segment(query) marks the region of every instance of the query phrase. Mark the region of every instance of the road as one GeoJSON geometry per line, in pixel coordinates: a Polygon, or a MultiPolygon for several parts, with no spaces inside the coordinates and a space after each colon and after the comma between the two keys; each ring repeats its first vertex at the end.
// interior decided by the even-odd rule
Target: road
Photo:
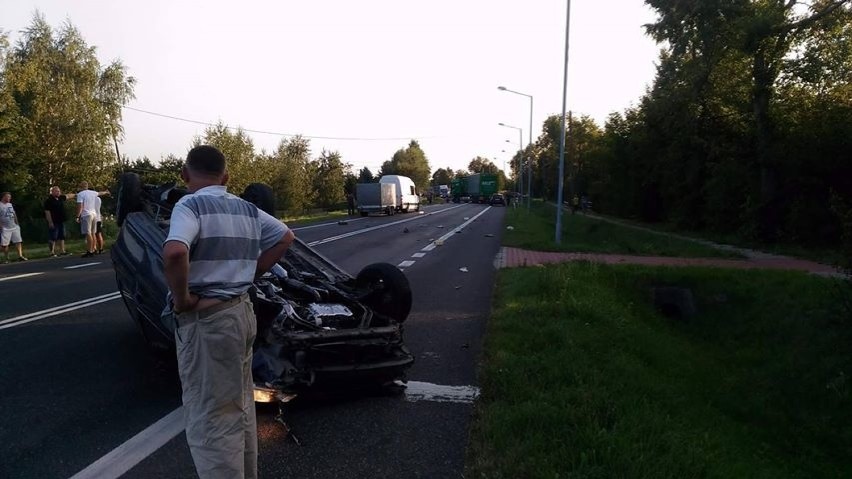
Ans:
{"type": "MultiPolygon", "coordinates": [[[[406,477],[461,477],[469,423],[476,386],[476,362],[480,354],[494,278],[493,260],[499,249],[504,209],[477,205],[434,205],[424,208],[425,213],[351,219],[345,224],[325,223],[297,229],[296,235],[353,275],[373,261],[400,265],[411,284],[415,302],[405,328],[406,343],[417,358],[408,375],[410,389],[403,395],[360,394],[299,398],[288,406],[286,419],[302,446],[287,438],[283,426],[274,420],[278,409],[265,404],[258,407],[260,477],[329,478],[406,477]],[[428,246],[443,237],[443,246],[428,246]]],[[[105,255],[89,258],[59,258],[0,266],[0,478],[65,478],[97,470],[100,478],[126,469],[125,478],[196,477],[184,434],[175,428],[180,411],[180,387],[174,367],[149,355],[118,294],[109,257],[105,255]]]]}

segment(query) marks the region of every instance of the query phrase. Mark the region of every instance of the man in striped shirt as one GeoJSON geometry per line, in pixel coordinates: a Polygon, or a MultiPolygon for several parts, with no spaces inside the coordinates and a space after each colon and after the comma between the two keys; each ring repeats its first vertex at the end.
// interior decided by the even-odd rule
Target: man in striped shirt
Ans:
{"type": "Polygon", "coordinates": [[[196,469],[201,478],[257,478],[257,437],[251,368],[252,348],[256,333],[256,321],[247,292],[256,276],[269,270],[283,255],[294,239],[294,234],[282,223],[253,205],[227,192],[225,185],[228,179],[225,156],[214,147],[203,145],[191,149],[181,174],[190,193],[179,200],[171,215],[170,230],[163,249],[164,268],[177,324],[175,335],[186,420],[186,435],[196,469]]]}

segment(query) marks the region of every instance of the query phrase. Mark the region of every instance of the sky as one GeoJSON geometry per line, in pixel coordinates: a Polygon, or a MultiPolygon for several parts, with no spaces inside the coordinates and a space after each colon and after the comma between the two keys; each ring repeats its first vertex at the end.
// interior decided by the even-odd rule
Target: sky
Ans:
{"type": "MultiPolygon", "coordinates": [[[[337,151],[356,171],[366,165],[375,174],[383,162],[417,138],[433,168],[464,169],[474,156],[488,157],[501,169],[518,149],[519,130],[498,126],[500,122],[523,129],[523,145],[527,144],[530,127],[530,98],[496,89],[501,86],[533,96],[532,137],[537,138],[548,115],[561,114],[565,50],[566,2],[554,0],[400,0],[228,1],[0,0],[0,27],[15,42],[38,10],[57,28],[67,21],[77,27],[104,65],[119,58],[136,79],[135,98],[124,111],[122,153],[133,159],[144,156],[156,161],[169,154],[184,157],[194,137],[203,134],[206,125],[159,116],[152,113],[204,123],[220,123],[249,130],[256,151],[273,151],[286,134],[309,136],[313,158],[324,150],[337,151]]],[[[654,14],[639,0],[573,0],[571,6],[567,109],[593,117],[601,126],[609,114],[635,105],[653,80],[659,48],[644,32],[642,25],[654,21],[654,14]]]]}

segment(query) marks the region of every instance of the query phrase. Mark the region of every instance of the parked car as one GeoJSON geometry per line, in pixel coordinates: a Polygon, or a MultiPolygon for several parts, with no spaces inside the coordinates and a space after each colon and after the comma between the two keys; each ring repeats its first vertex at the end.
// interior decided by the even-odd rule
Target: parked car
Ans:
{"type": "Polygon", "coordinates": [[[489,201],[489,204],[493,206],[496,205],[506,206],[506,202],[504,197],[502,194],[496,193],[491,195],[491,197],[489,201]]]}
{"type": "MultiPolygon", "coordinates": [[[[257,318],[257,336],[254,344],[253,371],[257,399],[281,397],[307,388],[364,382],[384,384],[402,379],[415,359],[403,343],[403,325],[410,311],[412,299],[408,280],[394,264],[378,263],[366,266],[354,278],[298,238],[270,272],[257,279],[249,292],[257,318]]],[[[174,350],[175,319],[166,308],[167,286],[163,272],[162,245],[167,235],[172,208],[187,191],[172,184],[157,186],[143,185],[137,175],[125,172],[121,177],[116,210],[120,231],[111,253],[119,290],[131,317],[139,326],[145,340],[154,351],[166,352],[174,350]]],[[[263,210],[274,213],[272,190],[267,185],[253,184],[247,187],[242,196],[263,210]]]]}

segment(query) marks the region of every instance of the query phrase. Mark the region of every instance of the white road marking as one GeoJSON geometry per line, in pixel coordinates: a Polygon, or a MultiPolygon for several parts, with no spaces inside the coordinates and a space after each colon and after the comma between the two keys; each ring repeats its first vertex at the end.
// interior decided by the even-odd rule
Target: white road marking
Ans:
{"type": "Polygon", "coordinates": [[[181,406],[113,450],[70,478],[73,479],[112,479],[120,477],[183,431],[185,423],[183,406],[181,406]]]}
{"type": "Polygon", "coordinates": [[[331,242],[385,228],[421,219],[446,212],[466,205],[458,205],[438,211],[425,214],[394,222],[382,224],[356,231],[342,234],[319,240],[308,243],[311,247],[331,242]]]}
{"type": "Polygon", "coordinates": [[[412,260],[407,260],[402,262],[398,265],[398,268],[406,268],[411,266],[416,263],[412,260]]]}
{"type": "Polygon", "coordinates": [[[427,254],[420,252],[412,254],[412,257],[417,258],[422,258],[427,254]]]}
{"type": "MultiPolygon", "coordinates": [[[[153,424],[70,478],[73,479],[116,479],[127,472],[174,438],[185,429],[183,405],[153,424]]],[[[479,388],[472,386],[448,386],[416,381],[408,381],[405,391],[405,399],[410,402],[426,401],[469,404],[478,398],[480,392],[479,388]]]]}
{"type": "Polygon", "coordinates": [[[117,299],[121,297],[120,292],[114,292],[108,294],[102,295],[36,312],[22,315],[0,321],[0,330],[18,326],[64,313],[88,307],[97,304],[117,299]]]}
{"type": "Polygon", "coordinates": [[[343,218],[340,220],[333,222],[319,224],[301,227],[292,228],[293,232],[297,231],[309,229],[322,227],[339,225],[339,221],[344,221],[348,223],[366,219],[368,218],[364,217],[360,217],[353,219],[347,219],[343,218]]]}
{"type": "Polygon", "coordinates": [[[97,265],[102,263],[98,262],[91,262],[93,263],[88,263],[77,265],[65,267],[62,269],[74,269],[97,265]]]}
{"type": "Polygon", "coordinates": [[[446,234],[437,239],[425,247],[420,250],[426,252],[431,251],[435,248],[437,244],[442,244],[442,243],[462,230],[493,207],[489,206],[487,208],[465,222],[459,226],[453,229],[446,234]]]}
{"type": "Polygon", "coordinates": [[[24,278],[44,274],[43,272],[36,272],[32,273],[29,273],[12,276],[4,277],[0,278],[0,282],[10,280],[24,278]]]}
{"type": "Polygon", "coordinates": [[[465,403],[472,403],[479,396],[480,392],[479,388],[472,386],[448,386],[416,381],[408,381],[405,392],[406,400],[413,402],[425,400],[426,401],[442,402],[465,403]]]}

